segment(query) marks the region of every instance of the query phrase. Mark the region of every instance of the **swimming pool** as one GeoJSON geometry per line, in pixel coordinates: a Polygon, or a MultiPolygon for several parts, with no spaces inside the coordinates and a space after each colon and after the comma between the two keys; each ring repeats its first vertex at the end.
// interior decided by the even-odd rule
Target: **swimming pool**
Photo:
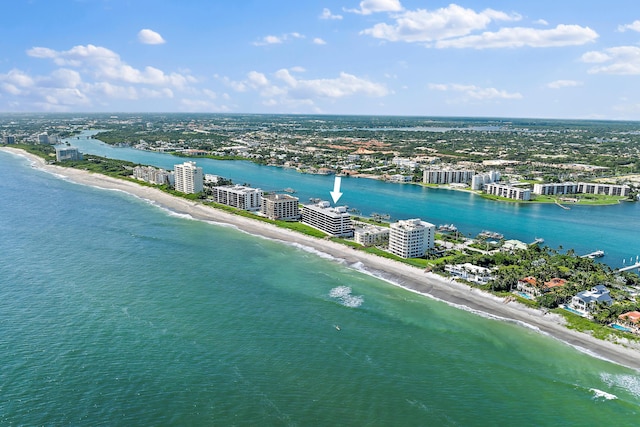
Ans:
{"type": "Polygon", "coordinates": [[[609,325],[616,330],[618,330],[626,332],[632,332],[631,329],[624,327],[615,323],[609,325]]]}
{"type": "Polygon", "coordinates": [[[564,305],[560,307],[570,312],[578,315],[584,317],[586,317],[586,314],[576,310],[565,304],[566,305],[564,305]]]}

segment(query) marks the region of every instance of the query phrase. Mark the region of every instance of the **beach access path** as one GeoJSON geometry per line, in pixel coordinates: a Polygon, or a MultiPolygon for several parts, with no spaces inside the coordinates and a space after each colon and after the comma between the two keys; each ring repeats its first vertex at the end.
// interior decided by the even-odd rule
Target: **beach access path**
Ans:
{"type": "Polygon", "coordinates": [[[403,263],[355,250],[350,247],[328,240],[313,237],[256,220],[236,215],[193,201],[174,196],[155,188],[82,170],[46,164],[43,159],[19,149],[3,147],[3,151],[23,156],[31,160],[34,167],[64,177],[72,182],[110,190],[119,190],[150,201],[157,205],[177,213],[187,214],[195,219],[231,225],[246,233],[286,243],[306,246],[327,254],[350,265],[357,264],[368,272],[392,284],[416,293],[437,299],[457,307],[500,320],[523,324],[557,339],[591,355],[640,371],[640,346],[636,343],[619,344],[597,339],[588,334],[569,329],[565,325],[565,320],[561,316],[527,307],[520,303],[493,295],[467,285],[403,263]]]}

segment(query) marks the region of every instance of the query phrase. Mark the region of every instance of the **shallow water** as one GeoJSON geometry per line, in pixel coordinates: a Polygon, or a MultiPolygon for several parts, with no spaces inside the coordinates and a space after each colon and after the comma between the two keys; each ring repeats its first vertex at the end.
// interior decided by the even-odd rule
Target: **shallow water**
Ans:
{"type": "Polygon", "coordinates": [[[5,424],[140,425],[612,425],[633,425],[640,412],[640,374],[589,356],[559,342],[519,326],[480,317],[392,286],[338,262],[291,246],[178,216],[126,194],[73,184],[30,167],[27,161],[0,151],[0,240],[3,244],[0,268],[0,419],[5,424]]]}

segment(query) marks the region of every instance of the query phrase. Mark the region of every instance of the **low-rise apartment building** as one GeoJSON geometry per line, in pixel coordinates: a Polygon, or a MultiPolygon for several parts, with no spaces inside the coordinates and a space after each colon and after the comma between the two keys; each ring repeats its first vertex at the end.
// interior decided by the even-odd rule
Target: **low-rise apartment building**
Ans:
{"type": "Polygon", "coordinates": [[[531,198],[531,190],[527,188],[527,189],[518,187],[511,185],[491,183],[486,185],[484,191],[488,194],[507,198],[516,200],[529,201],[531,198]]]}
{"type": "Polygon", "coordinates": [[[630,186],[624,185],[578,182],[566,182],[564,183],[556,183],[534,184],[533,189],[533,194],[546,195],[582,194],[599,194],[611,196],[616,196],[627,197],[630,192],[630,186]]]}
{"type": "Polygon", "coordinates": [[[354,241],[364,246],[373,246],[388,243],[390,231],[388,227],[381,227],[373,225],[364,225],[360,227],[356,227],[354,231],[354,241]]]}

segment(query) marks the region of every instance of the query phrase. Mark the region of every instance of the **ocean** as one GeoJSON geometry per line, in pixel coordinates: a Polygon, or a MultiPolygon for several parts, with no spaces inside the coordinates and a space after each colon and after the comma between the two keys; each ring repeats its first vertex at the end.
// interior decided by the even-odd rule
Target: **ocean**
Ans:
{"type": "Polygon", "coordinates": [[[31,167],[27,159],[0,152],[0,358],[0,425],[305,425],[441,426],[636,425],[640,410],[640,373],[588,355],[522,325],[494,320],[400,289],[333,258],[302,248],[245,234],[233,228],[189,219],[124,193],[78,185],[31,167]]]}

